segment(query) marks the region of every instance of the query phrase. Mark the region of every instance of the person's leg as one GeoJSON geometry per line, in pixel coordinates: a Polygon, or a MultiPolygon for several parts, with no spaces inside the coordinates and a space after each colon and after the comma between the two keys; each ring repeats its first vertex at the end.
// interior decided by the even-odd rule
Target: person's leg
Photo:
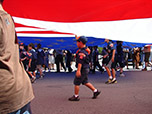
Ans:
{"type": "Polygon", "coordinates": [[[123,68],[120,67],[120,77],[125,77],[125,74],[123,72],[123,68]]]}
{"type": "Polygon", "coordinates": [[[79,97],[79,85],[75,85],[74,90],[75,95],[74,95],[68,99],[70,100],[68,101],[79,101],[80,100],[79,97]]]}
{"type": "Polygon", "coordinates": [[[68,67],[68,71],[71,72],[72,72],[71,63],[69,60],[68,67]]]}
{"type": "Polygon", "coordinates": [[[51,64],[49,63],[48,68],[50,73],[51,68],[51,64]]]}
{"type": "Polygon", "coordinates": [[[32,73],[29,71],[27,71],[27,72],[31,78],[33,77],[32,73]]]}
{"type": "Polygon", "coordinates": [[[127,69],[129,69],[128,64],[128,60],[127,58],[126,63],[127,69]]]}
{"type": "Polygon", "coordinates": [[[149,54],[145,53],[145,68],[141,71],[147,71],[148,61],[148,55],[149,54]]]}
{"type": "Polygon", "coordinates": [[[109,80],[104,83],[108,84],[111,83],[112,79],[113,79],[111,73],[110,69],[106,66],[105,67],[105,68],[109,77],[108,79],[109,80]]]}
{"type": "Polygon", "coordinates": [[[63,62],[63,57],[64,56],[60,55],[60,60],[59,60],[61,64],[61,67],[64,68],[65,72],[66,70],[66,68],[63,62]]]}
{"type": "Polygon", "coordinates": [[[57,60],[56,65],[57,72],[60,72],[60,65],[58,61],[57,60]]]}
{"type": "Polygon", "coordinates": [[[105,66],[105,68],[109,77],[112,76],[109,68],[105,66]]]}
{"type": "Polygon", "coordinates": [[[52,68],[54,71],[54,63],[52,63],[52,68]]]}
{"type": "Polygon", "coordinates": [[[96,62],[94,60],[93,63],[93,68],[92,72],[95,73],[96,66],[96,62]]]}
{"type": "Polygon", "coordinates": [[[74,88],[74,92],[75,96],[74,94],[73,96],[69,98],[69,101],[79,101],[80,100],[79,97],[79,87],[82,82],[82,78],[81,77],[79,78],[75,76],[74,81],[74,86],[75,84],[74,88]]]}
{"type": "Polygon", "coordinates": [[[113,79],[112,79],[111,83],[117,83],[116,76],[116,71],[115,73],[116,66],[118,61],[116,61],[116,57],[115,59],[111,66],[112,74],[113,79]]]}
{"type": "Polygon", "coordinates": [[[64,61],[61,61],[61,65],[64,69],[66,72],[66,68],[63,62],[64,61]]]}
{"type": "Polygon", "coordinates": [[[33,72],[33,76],[36,77],[36,74],[34,70],[33,72]]]}
{"type": "Polygon", "coordinates": [[[91,83],[87,83],[84,85],[93,91],[93,95],[92,99],[96,99],[97,97],[101,92],[96,89],[91,83]]]}
{"type": "Polygon", "coordinates": [[[104,70],[100,64],[99,65],[99,60],[97,63],[97,67],[98,66],[100,71],[103,72],[104,70]]]}
{"type": "Polygon", "coordinates": [[[112,73],[113,79],[116,78],[115,71],[114,67],[113,69],[112,67],[112,73]]]}
{"type": "Polygon", "coordinates": [[[41,77],[42,75],[42,66],[41,65],[37,65],[37,68],[40,74],[41,77]]]}
{"type": "Polygon", "coordinates": [[[75,88],[75,95],[78,96],[79,96],[79,86],[77,85],[76,84],[74,90],[75,88]]]}
{"type": "Polygon", "coordinates": [[[120,75],[118,76],[122,77],[126,76],[123,74],[123,68],[125,67],[125,63],[122,57],[119,62],[120,68],[120,75]]]}
{"type": "Polygon", "coordinates": [[[86,83],[85,86],[86,86],[93,91],[95,90],[95,87],[90,83],[86,83]]]}
{"type": "Polygon", "coordinates": [[[111,82],[111,84],[117,83],[115,71],[115,68],[112,68],[112,72],[113,78],[111,82]]]}

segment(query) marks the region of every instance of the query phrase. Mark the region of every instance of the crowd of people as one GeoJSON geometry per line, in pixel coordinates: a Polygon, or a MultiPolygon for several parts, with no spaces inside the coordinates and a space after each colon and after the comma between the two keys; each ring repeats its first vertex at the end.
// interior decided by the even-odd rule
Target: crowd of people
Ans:
{"type": "MultiPolygon", "coordinates": [[[[99,49],[98,46],[89,46],[90,52],[89,58],[90,72],[94,74],[97,70],[102,73],[106,70],[108,74],[110,79],[112,79],[112,75],[113,75],[114,79],[115,79],[115,75],[114,70],[120,70],[120,76],[125,76],[123,72],[123,67],[124,69],[125,65],[128,70],[130,65],[131,66],[135,69],[140,69],[139,66],[142,66],[142,71],[147,71],[147,67],[151,67],[151,55],[150,57],[151,51],[151,46],[140,47],[132,48],[127,48],[123,46],[123,42],[119,41],[115,42],[115,43],[110,40],[106,39],[105,44],[107,41],[107,46],[102,48],[102,50],[99,49]],[[112,69],[111,67],[112,73],[111,75],[110,70],[110,66],[112,62],[113,63],[112,61],[116,61],[112,69]],[[107,66],[107,62],[109,62],[109,58],[113,59],[112,58],[112,56],[116,56],[111,62],[107,66]],[[114,55],[113,55],[113,51],[110,50],[115,50],[114,55]]],[[[24,67],[31,79],[32,83],[35,82],[36,78],[36,74],[35,72],[39,73],[39,77],[37,78],[43,78],[44,74],[43,72],[49,72],[54,71],[58,73],[62,70],[69,73],[75,70],[71,67],[75,60],[75,53],[73,53],[69,50],[59,50],[44,48],[41,47],[41,44],[37,44],[37,46],[36,46],[32,43],[31,43],[27,46],[22,43],[20,43],[20,58],[24,66],[24,67]]]]}
{"type": "Polygon", "coordinates": [[[10,114],[27,113],[31,114],[30,102],[34,99],[33,89],[31,83],[34,83],[36,79],[36,73],[40,73],[38,78],[44,78],[43,68],[49,71],[55,69],[58,74],[62,67],[65,72],[72,72],[73,70],[71,66],[71,62],[74,61],[76,62],[76,68],[77,66],[76,75],[74,80],[75,90],[75,95],[69,98],[70,101],[80,101],[79,94],[79,87],[81,83],[91,89],[93,93],[92,99],[96,99],[100,92],[97,88],[95,88],[92,84],[88,82],[88,75],[89,71],[95,73],[97,68],[102,74],[106,68],[109,77],[107,82],[106,80],[106,84],[112,84],[117,83],[115,71],[120,67],[120,76],[125,76],[123,73],[123,69],[126,64],[128,69],[128,62],[130,58],[134,68],[139,69],[139,65],[143,65],[143,71],[147,71],[147,67],[150,66],[149,58],[150,56],[150,50],[151,50],[150,46],[146,46],[142,49],[143,48],[136,48],[124,51],[123,50],[123,46],[121,41],[117,41],[116,47],[115,43],[108,39],[105,39],[107,46],[103,48],[102,52],[100,53],[97,46],[87,48],[86,44],[88,40],[85,36],[76,37],[77,41],[77,47],[80,49],[74,54],[69,50],[62,50],[46,49],[41,47],[41,44],[37,44],[36,48],[32,42],[27,47],[22,43],[18,45],[18,41],[17,36],[15,30],[14,22],[9,14],[3,9],[2,4],[4,0],[0,0],[0,12],[1,12],[0,16],[1,20],[0,25],[1,29],[0,52],[0,60],[1,64],[0,71],[1,76],[0,83],[0,113],[5,114],[10,114]],[[99,55],[102,55],[102,62],[99,61],[99,55]],[[19,54],[18,47],[19,46],[20,52],[19,54]],[[56,63],[56,69],[54,68],[56,63]],[[30,81],[29,77],[31,78],[31,82],[30,81]]]}

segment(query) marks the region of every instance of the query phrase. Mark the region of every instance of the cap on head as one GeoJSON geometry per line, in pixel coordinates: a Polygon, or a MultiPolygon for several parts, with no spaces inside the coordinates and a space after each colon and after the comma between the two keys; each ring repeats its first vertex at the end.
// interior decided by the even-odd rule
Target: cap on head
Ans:
{"type": "Polygon", "coordinates": [[[20,46],[24,46],[24,43],[20,43],[20,46]]]}
{"type": "Polygon", "coordinates": [[[79,42],[83,42],[81,43],[86,44],[88,40],[89,39],[84,36],[80,36],[77,40],[79,42]]]}

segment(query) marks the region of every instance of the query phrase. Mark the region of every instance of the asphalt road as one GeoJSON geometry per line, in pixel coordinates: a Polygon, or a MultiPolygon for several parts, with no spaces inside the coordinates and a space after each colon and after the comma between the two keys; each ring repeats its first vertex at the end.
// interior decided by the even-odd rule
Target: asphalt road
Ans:
{"type": "Polygon", "coordinates": [[[126,72],[125,71],[126,77],[119,77],[117,76],[118,83],[116,84],[112,84],[106,85],[105,82],[108,78],[107,73],[101,74],[98,72],[95,74],[89,74],[89,80],[97,89],[101,90],[101,92],[100,96],[96,99],[91,99],[91,98],[93,94],[87,87],[81,85],[80,90],[80,101],[76,102],[74,102],[68,101],[68,98],[72,96],[74,91],[73,87],[73,80],[75,73],[46,73],[46,76],[42,79],[37,80],[33,85],[34,92],[35,96],[35,99],[31,102],[31,106],[33,114],[152,114],[152,72],[130,71],[126,72]]]}

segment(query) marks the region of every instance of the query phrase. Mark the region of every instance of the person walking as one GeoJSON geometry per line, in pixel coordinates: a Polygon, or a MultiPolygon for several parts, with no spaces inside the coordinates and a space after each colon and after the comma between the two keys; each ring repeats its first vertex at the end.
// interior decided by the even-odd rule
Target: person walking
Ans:
{"type": "Polygon", "coordinates": [[[61,62],[61,67],[63,67],[65,72],[66,72],[66,68],[63,62],[63,54],[62,50],[56,50],[56,56],[55,60],[57,72],[58,74],[60,71],[60,64],[61,62]]]}
{"type": "Polygon", "coordinates": [[[109,62],[108,60],[106,67],[105,65],[105,68],[107,72],[109,77],[108,81],[104,82],[107,84],[112,84],[117,83],[115,71],[116,65],[116,60],[115,56],[116,50],[114,45],[112,41],[108,39],[105,39],[105,41],[107,44],[107,50],[109,58],[109,62]],[[111,74],[110,69],[111,67],[112,72],[112,76],[111,74]]]}
{"type": "Polygon", "coordinates": [[[42,48],[41,49],[41,44],[38,44],[37,47],[37,70],[38,70],[40,74],[40,78],[43,78],[44,75],[42,69],[42,65],[44,65],[44,62],[45,54],[42,48]]]}
{"type": "Polygon", "coordinates": [[[55,59],[55,53],[54,49],[49,49],[49,72],[52,70],[56,70],[54,69],[55,59]]]}
{"type": "Polygon", "coordinates": [[[30,43],[28,46],[29,62],[27,63],[29,63],[28,66],[28,73],[30,76],[31,78],[32,76],[31,82],[34,83],[36,79],[36,72],[35,74],[36,69],[37,55],[36,50],[35,52],[35,47],[33,43],[30,43]]]}
{"type": "Polygon", "coordinates": [[[27,70],[27,55],[28,57],[26,50],[24,48],[24,44],[22,43],[20,43],[19,47],[20,51],[19,49],[20,53],[20,60],[23,64],[24,65],[24,69],[27,70]]]}
{"type": "Polygon", "coordinates": [[[90,49],[86,47],[87,39],[86,37],[82,36],[81,35],[78,39],[76,36],[77,40],[77,46],[79,49],[76,54],[76,64],[77,68],[76,75],[74,80],[75,90],[75,95],[74,95],[68,99],[70,100],[68,101],[78,101],[80,100],[79,95],[79,90],[80,84],[82,84],[86,86],[93,91],[93,97],[91,98],[96,99],[97,97],[100,93],[101,92],[97,90],[92,84],[88,82],[89,64],[89,59],[90,49]]]}
{"type": "Polygon", "coordinates": [[[136,67],[134,68],[139,69],[140,57],[140,50],[137,46],[137,48],[134,48],[134,62],[136,67]]]}
{"type": "Polygon", "coordinates": [[[4,10],[2,4],[4,0],[0,0],[0,46],[0,114],[21,114],[26,113],[31,114],[30,102],[33,100],[34,96],[32,86],[29,78],[19,57],[19,46],[17,36],[15,30],[15,26],[11,16],[4,10]]]}
{"type": "Polygon", "coordinates": [[[145,64],[145,68],[141,70],[143,71],[147,71],[147,68],[149,63],[149,59],[150,55],[151,47],[150,45],[145,45],[144,50],[143,50],[145,54],[145,60],[144,58],[145,64]]]}
{"type": "Polygon", "coordinates": [[[124,42],[120,41],[117,41],[116,52],[116,64],[119,63],[120,69],[120,75],[118,76],[123,77],[125,77],[125,74],[123,72],[123,68],[125,67],[124,56],[123,47],[122,43],[124,42]]]}
{"type": "Polygon", "coordinates": [[[93,70],[92,72],[95,73],[96,66],[97,67],[98,67],[100,72],[103,73],[104,71],[104,70],[100,64],[99,61],[98,57],[99,55],[98,46],[94,46],[93,57],[93,67],[94,65],[93,70]]]}
{"type": "Polygon", "coordinates": [[[67,50],[66,59],[66,66],[68,69],[68,71],[69,73],[73,71],[73,69],[71,67],[72,56],[72,52],[69,50],[67,50]]]}

